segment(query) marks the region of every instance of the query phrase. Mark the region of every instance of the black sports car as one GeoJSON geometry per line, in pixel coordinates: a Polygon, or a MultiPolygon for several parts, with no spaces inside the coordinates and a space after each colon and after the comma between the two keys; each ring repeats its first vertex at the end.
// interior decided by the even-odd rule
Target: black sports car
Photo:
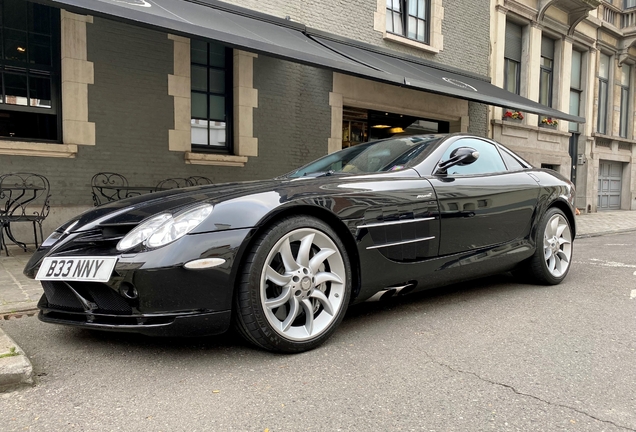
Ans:
{"type": "Polygon", "coordinates": [[[417,291],[499,272],[512,271],[544,284],[558,284],[566,277],[571,261],[574,235],[574,184],[553,171],[533,168],[517,155],[493,141],[464,134],[403,137],[365,143],[330,154],[291,173],[272,180],[202,186],[160,192],[108,203],[70,220],[48,238],[27,264],[25,275],[42,281],[44,293],[39,304],[41,321],[98,329],[160,335],[207,335],[225,332],[232,323],[247,340],[265,349],[284,352],[298,352],[314,348],[326,340],[340,323],[349,305],[371,299],[417,291]]]}

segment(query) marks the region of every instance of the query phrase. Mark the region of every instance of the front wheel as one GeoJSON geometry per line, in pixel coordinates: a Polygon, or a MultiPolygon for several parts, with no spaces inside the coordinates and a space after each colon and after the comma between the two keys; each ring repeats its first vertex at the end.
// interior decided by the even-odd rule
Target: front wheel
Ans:
{"type": "Polygon", "coordinates": [[[333,333],[345,314],[351,293],[351,273],[349,259],[343,244],[337,235],[327,224],[313,217],[302,216],[282,219],[272,226],[258,238],[245,261],[239,281],[235,298],[235,326],[247,340],[267,350],[292,353],[310,350],[321,344],[333,333]]]}
{"type": "Polygon", "coordinates": [[[548,285],[555,285],[560,283],[566,276],[569,270],[572,258],[573,246],[572,232],[569,221],[563,212],[557,208],[551,208],[546,211],[541,221],[537,234],[535,254],[523,265],[521,274],[529,276],[537,282],[548,285]]]}

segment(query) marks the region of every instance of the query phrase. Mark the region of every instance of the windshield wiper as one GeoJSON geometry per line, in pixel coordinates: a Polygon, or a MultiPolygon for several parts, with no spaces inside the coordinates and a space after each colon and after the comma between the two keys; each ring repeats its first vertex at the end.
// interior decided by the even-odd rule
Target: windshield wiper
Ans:
{"type": "Polygon", "coordinates": [[[337,171],[330,170],[328,171],[322,171],[307,173],[304,174],[303,177],[311,177],[316,178],[320,177],[333,176],[348,175],[352,175],[352,173],[337,171]]]}

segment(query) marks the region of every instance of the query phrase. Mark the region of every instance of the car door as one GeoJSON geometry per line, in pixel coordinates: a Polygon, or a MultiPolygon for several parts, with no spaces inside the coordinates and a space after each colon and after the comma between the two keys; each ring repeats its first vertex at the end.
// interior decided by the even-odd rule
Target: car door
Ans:
{"type": "Polygon", "coordinates": [[[478,160],[468,165],[450,167],[445,175],[433,175],[430,180],[436,192],[440,208],[441,228],[439,254],[446,255],[505,243],[528,236],[531,218],[537,204],[539,189],[537,182],[521,169],[515,170],[506,166],[497,146],[490,141],[467,137],[451,142],[439,162],[448,160],[453,150],[462,147],[469,147],[479,152],[478,160]]]}

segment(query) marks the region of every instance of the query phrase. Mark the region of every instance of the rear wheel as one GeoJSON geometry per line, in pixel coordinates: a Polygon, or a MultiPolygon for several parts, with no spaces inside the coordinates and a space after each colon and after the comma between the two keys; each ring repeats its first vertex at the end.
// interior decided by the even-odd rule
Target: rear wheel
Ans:
{"type": "Polygon", "coordinates": [[[559,284],[566,276],[570,267],[573,249],[571,228],[568,220],[564,213],[558,208],[549,208],[543,217],[538,230],[536,242],[537,248],[534,255],[525,263],[517,274],[530,278],[539,283],[550,285],[559,284]]]}
{"type": "Polygon", "coordinates": [[[312,217],[304,216],[281,219],[258,238],[246,260],[237,286],[235,324],[241,334],[249,341],[268,350],[283,352],[300,352],[312,349],[324,342],[333,332],[344,316],[349,302],[351,287],[350,263],[344,246],[334,231],[322,221],[312,217]]]}

